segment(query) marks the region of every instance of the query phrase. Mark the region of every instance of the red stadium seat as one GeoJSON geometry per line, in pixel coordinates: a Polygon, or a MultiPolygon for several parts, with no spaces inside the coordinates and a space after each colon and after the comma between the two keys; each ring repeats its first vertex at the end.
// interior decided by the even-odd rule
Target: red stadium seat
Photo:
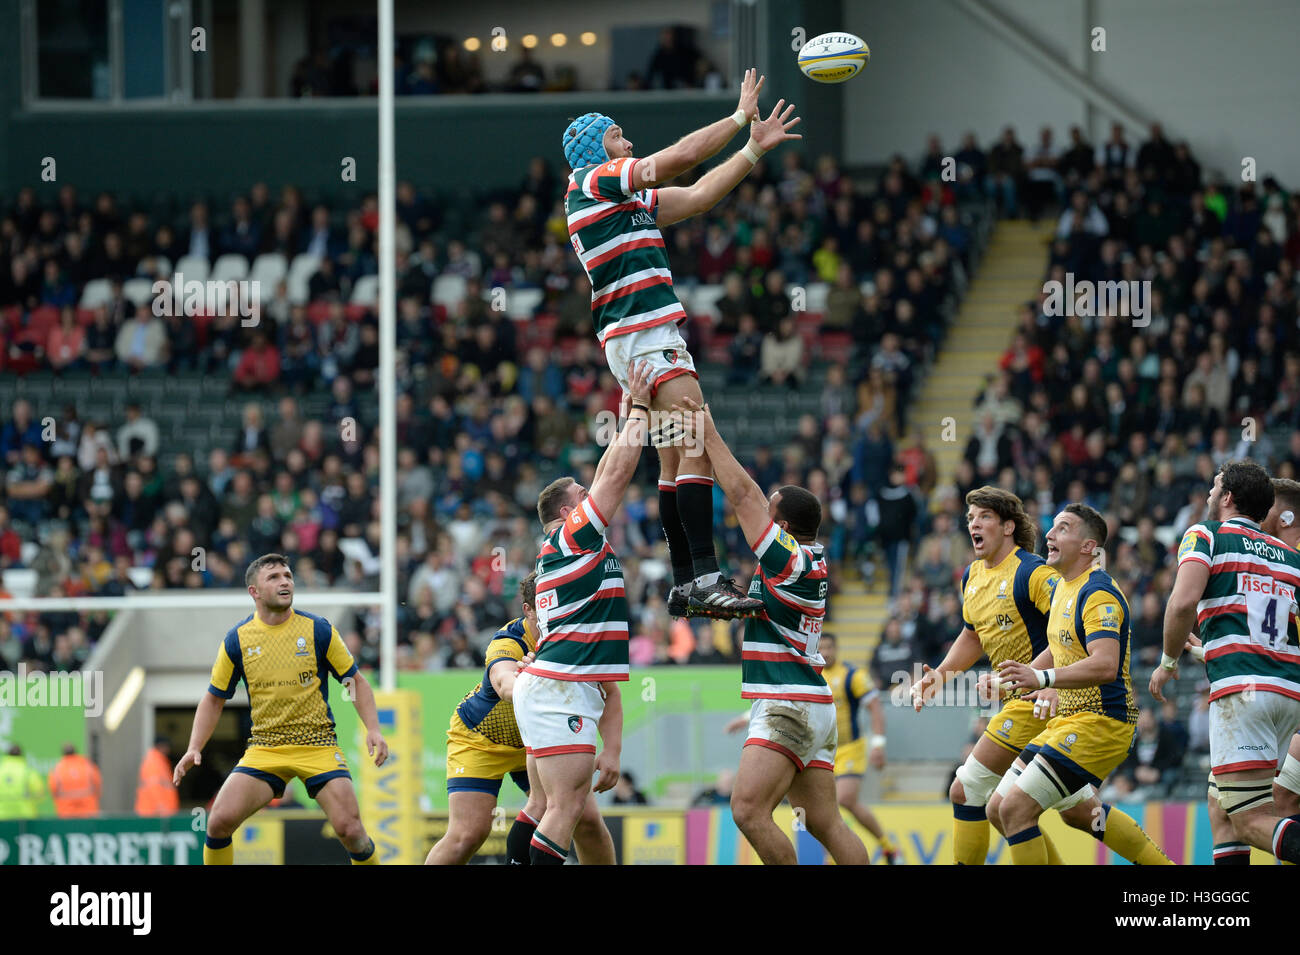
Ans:
{"type": "Polygon", "coordinates": [[[820,355],[823,359],[841,363],[847,361],[852,351],[853,343],[852,336],[846,332],[823,332],[819,339],[820,355]]]}
{"type": "Polygon", "coordinates": [[[322,301],[316,301],[309,304],[306,309],[306,313],[308,317],[314,324],[318,325],[329,317],[330,311],[330,303],[322,301]]]}
{"type": "Polygon", "coordinates": [[[77,308],[76,315],[78,324],[84,327],[91,326],[94,322],[96,314],[96,310],[92,309],[77,308]]]}
{"type": "Polygon", "coordinates": [[[348,321],[354,323],[359,323],[364,317],[369,309],[368,306],[361,304],[350,304],[345,307],[345,315],[348,321]]]}

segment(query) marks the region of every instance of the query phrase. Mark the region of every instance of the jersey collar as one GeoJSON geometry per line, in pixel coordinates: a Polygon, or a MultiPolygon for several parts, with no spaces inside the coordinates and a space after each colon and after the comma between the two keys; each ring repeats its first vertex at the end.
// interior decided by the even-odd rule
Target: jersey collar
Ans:
{"type": "Polygon", "coordinates": [[[1223,522],[1224,523],[1238,523],[1258,531],[1262,530],[1260,525],[1251,519],[1242,515],[1237,515],[1223,522]]]}

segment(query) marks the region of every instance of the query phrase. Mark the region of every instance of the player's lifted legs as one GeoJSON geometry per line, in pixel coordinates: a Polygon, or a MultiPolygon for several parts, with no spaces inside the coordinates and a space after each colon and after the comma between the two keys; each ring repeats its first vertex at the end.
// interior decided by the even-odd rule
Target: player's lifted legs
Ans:
{"type": "Polygon", "coordinates": [[[737,588],[733,579],[721,577],[713,545],[713,489],[712,466],[701,441],[686,437],[680,429],[674,428],[670,413],[676,403],[687,397],[699,405],[703,403],[698,380],[690,375],[680,375],[662,381],[655,390],[652,401],[660,427],[660,442],[667,437],[675,446],[658,446],[661,455],[660,504],[671,555],[675,547],[687,546],[688,562],[673,555],[674,593],[670,596],[669,611],[672,616],[706,616],[726,619],[751,616],[762,611],[762,601],[749,597],[737,588]],[[678,516],[682,532],[675,542],[669,526],[673,510],[678,516]],[[672,470],[675,492],[666,493],[665,477],[672,470]],[[691,576],[684,581],[677,579],[686,569],[689,562],[691,576]]]}

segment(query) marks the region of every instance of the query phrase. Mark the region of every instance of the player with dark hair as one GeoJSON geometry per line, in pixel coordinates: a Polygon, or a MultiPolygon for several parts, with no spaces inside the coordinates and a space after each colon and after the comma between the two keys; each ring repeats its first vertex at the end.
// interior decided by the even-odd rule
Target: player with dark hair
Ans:
{"type": "Polygon", "coordinates": [[[1060,712],[1024,749],[1020,757],[1025,767],[999,794],[998,816],[1015,864],[1048,864],[1051,857],[1047,841],[1037,824],[1040,814],[1072,796],[1086,795],[1125,760],[1134,740],[1137,708],[1129,675],[1130,646],[1129,607],[1120,587],[1095,562],[1107,539],[1106,522],[1094,508],[1073,502],[1059,514],[1047,536],[1048,563],[1058,571],[1045,628],[1049,645],[1029,664],[1009,658],[996,664],[1000,681],[1012,690],[1033,691],[1049,687],[1059,689],[1060,712]]]}
{"type": "Polygon", "coordinates": [[[1163,686],[1177,675],[1178,661],[1194,624],[1199,630],[1210,687],[1211,800],[1216,799],[1230,822],[1235,841],[1215,844],[1216,864],[1248,864],[1250,846],[1258,847],[1287,862],[1300,863],[1300,815],[1279,816],[1273,802],[1274,779],[1279,763],[1300,725],[1300,639],[1297,634],[1296,590],[1300,583],[1300,553],[1259,527],[1272,511],[1276,489],[1265,470],[1252,460],[1234,460],[1222,464],[1206,502],[1209,519],[1188,529],[1178,549],[1178,570],[1165,615],[1163,662],[1152,674],[1149,687],[1155,698],[1163,700],[1163,686]]]}
{"type": "MultiPolygon", "coordinates": [[[[500,628],[485,651],[485,678],[465,697],[452,714],[447,735],[447,781],[449,810],[448,829],[427,855],[426,864],[466,864],[485,842],[490,832],[502,782],[507,773],[528,799],[507,836],[507,853],[511,864],[530,865],[530,840],[546,806],[542,788],[530,785],[525,751],[511,703],[503,694],[513,683],[520,668],[532,661],[538,635],[534,571],[520,582],[519,593],[523,614],[500,628]]],[[[589,798],[573,834],[580,863],[591,865],[616,863],[612,839],[593,798],[589,798]]],[[[597,762],[597,769],[603,771],[604,752],[597,762]]],[[[621,740],[613,740],[615,753],[621,740]]]]}
{"type": "Polygon", "coordinates": [[[762,154],[800,135],[787,132],[800,121],[782,99],[766,120],[758,117],[758,96],[764,81],[753,69],[746,71],[736,113],[696,131],[647,158],[634,158],[623,129],[607,116],[590,112],[574,120],[563,133],[562,148],[572,170],[564,203],[571,243],[591,281],[593,324],[611,371],[627,392],[626,371],[632,361],[647,361],[651,367],[651,398],[655,412],[650,434],[660,456],[659,503],[675,581],[667,605],[672,616],[746,617],[761,612],[761,603],[744,595],[731,579],[721,577],[713,545],[712,469],[707,454],[693,454],[688,465],[682,455],[683,432],[666,412],[683,397],[703,402],[692,357],[677,327],[687,316],[674,290],[661,227],[704,213],[740,183],[762,154]],[[745,147],[687,187],[655,188],[714,156],[747,124],[751,135],[745,147]]]}
{"type": "Polygon", "coordinates": [[[708,410],[686,397],[678,407],[707,455],[759,562],[748,592],[763,601],[764,615],[746,620],[742,648],[742,698],[753,700],[749,726],[731,799],[732,818],[765,864],[796,864],[795,846],[773,821],[773,811],[787,797],[807,829],[828,851],[837,864],[870,864],[869,852],[841,818],[832,769],[837,742],[837,716],[832,692],[821,672],[825,663],[818,650],[829,585],[823,546],[815,539],[821,524],[821,502],[806,488],[786,484],[768,498],[738,463],[719,434],[708,410]]]}
{"type": "Polygon", "coordinates": [[[204,864],[232,864],[233,860],[232,834],[247,818],[283,793],[290,778],[302,778],[309,796],[317,801],[355,864],[376,864],[375,848],[363,825],[345,757],[338,746],[326,683],[331,675],[343,685],[367,731],[366,748],[379,767],[387,760],[388,748],[380,730],[373,691],[335,629],[327,619],[293,609],[294,577],[286,556],[272,553],[259,557],[248,566],[245,580],[256,611],[230,630],[220,646],[207,691],[197,709],[188,748],[174,769],[173,781],[176,785],[192,766],[201,764],[201,750],[214,730],[225,703],[233,696],[240,679],[247,687],[253,727],[245,754],[220,789],[208,816],[204,853],[204,864]]]}
{"type": "MultiPolygon", "coordinates": [[[[1045,623],[1057,574],[1033,551],[1037,532],[1017,495],[992,486],[983,486],[967,493],[967,528],[977,559],[964,571],[960,586],[964,626],[938,668],[922,667],[922,678],[911,689],[916,712],[951,679],[971,668],[985,655],[991,660],[1015,659],[1027,664],[1047,647],[1045,623]]],[[[950,793],[954,816],[954,863],[981,866],[986,860],[990,837],[986,806],[997,784],[1026,744],[1042,731],[1047,722],[1036,713],[1028,691],[1012,691],[956,774],[950,793]]]]}

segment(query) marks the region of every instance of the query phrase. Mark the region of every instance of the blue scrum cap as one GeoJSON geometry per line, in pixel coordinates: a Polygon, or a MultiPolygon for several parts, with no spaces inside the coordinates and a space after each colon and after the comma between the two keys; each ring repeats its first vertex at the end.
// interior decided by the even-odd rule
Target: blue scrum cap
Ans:
{"type": "Polygon", "coordinates": [[[615,124],[613,120],[603,114],[592,112],[578,117],[566,128],[562,140],[562,144],[565,156],[571,168],[576,169],[602,162],[608,158],[603,142],[604,133],[615,124]]]}

